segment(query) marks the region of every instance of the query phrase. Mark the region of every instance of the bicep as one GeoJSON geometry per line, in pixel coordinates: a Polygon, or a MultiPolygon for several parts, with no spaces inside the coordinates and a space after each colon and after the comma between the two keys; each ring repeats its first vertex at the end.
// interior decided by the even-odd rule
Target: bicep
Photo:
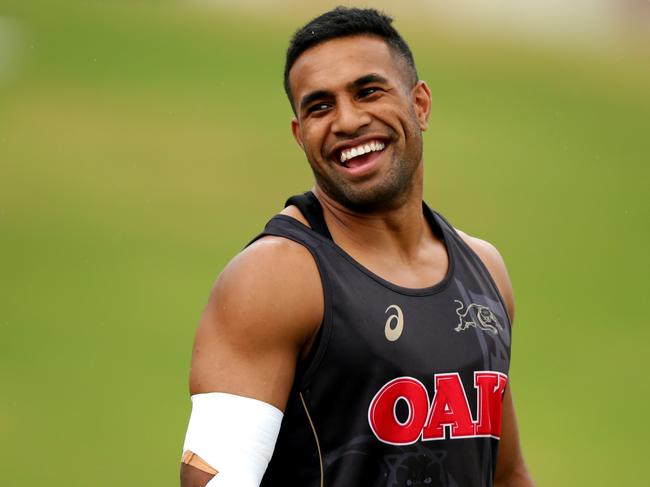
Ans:
{"type": "Polygon", "coordinates": [[[206,392],[225,392],[263,401],[283,410],[292,385],[298,356],[303,346],[317,326],[322,315],[322,289],[315,264],[306,249],[291,241],[262,242],[240,254],[226,269],[218,279],[198,326],[193,352],[190,379],[191,394],[206,392]]]}
{"type": "Polygon", "coordinates": [[[503,400],[502,421],[501,435],[498,453],[495,477],[495,486],[522,487],[533,487],[534,484],[529,474],[525,464],[520,444],[518,429],[514,405],[512,397],[510,382],[506,389],[503,400]]]}
{"type": "Polygon", "coordinates": [[[196,332],[190,376],[190,391],[193,396],[193,419],[199,398],[203,404],[201,412],[214,419],[192,429],[192,418],[186,437],[187,453],[193,454],[190,461],[181,463],[181,486],[186,487],[204,487],[217,470],[217,476],[248,474],[265,466],[262,456],[268,463],[280,423],[277,414],[267,414],[268,410],[284,410],[293,381],[297,359],[315,333],[322,318],[323,308],[322,286],[314,260],[302,246],[284,239],[262,239],[245,250],[230,263],[216,282],[196,332]],[[238,431],[234,437],[227,423],[218,422],[223,408],[231,408],[222,416],[231,418],[240,413],[257,417],[259,421],[249,421],[247,432],[238,431]],[[264,452],[258,451],[253,455],[246,449],[257,440],[263,443],[264,452]],[[242,435],[250,438],[251,442],[235,445],[242,435]],[[198,432],[199,439],[187,440],[198,432]],[[206,434],[211,439],[205,444],[206,434]],[[229,394],[212,395],[213,392],[229,394]],[[206,465],[212,472],[204,471],[206,465]]]}
{"type": "Polygon", "coordinates": [[[505,472],[511,469],[521,455],[516,418],[510,384],[508,384],[503,398],[502,421],[501,437],[499,447],[496,476],[498,478],[505,472]]]}

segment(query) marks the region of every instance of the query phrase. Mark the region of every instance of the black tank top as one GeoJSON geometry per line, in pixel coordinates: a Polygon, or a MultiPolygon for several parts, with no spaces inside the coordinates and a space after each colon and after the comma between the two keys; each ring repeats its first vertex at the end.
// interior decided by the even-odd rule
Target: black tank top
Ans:
{"type": "Polygon", "coordinates": [[[261,487],[349,487],[492,486],[501,427],[501,406],[509,368],[511,332],[506,309],[494,281],[478,256],[465,243],[446,220],[423,204],[424,214],[435,235],[445,243],[449,259],[448,273],[441,282],[428,288],[412,289],[392,284],[366,269],[333,242],[324,220],[321,205],[311,191],[286,201],[299,207],[312,229],[286,215],[276,215],[257,238],[268,235],[285,237],[306,247],[316,260],[324,292],[324,317],[315,343],[307,359],[299,364],[274,453],[262,482],[261,487]]]}

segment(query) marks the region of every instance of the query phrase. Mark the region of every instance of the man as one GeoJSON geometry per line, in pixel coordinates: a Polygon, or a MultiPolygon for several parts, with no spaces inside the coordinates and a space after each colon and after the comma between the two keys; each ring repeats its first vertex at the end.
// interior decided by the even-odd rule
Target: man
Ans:
{"type": "Polygon", "coordinates": [[[338,8],[311,21],[296,33],[287,52],[284,84],[295,115],[291,125],[294,137],[304,151],[315,176],[314,190],[289,200],[287,207],[267,225],[263,233],[228,265],[217,281],[197,331],[190,381],[193,408],[185,443],[181,473],[182,486],[282,486],[311,487],[533,485],[521,456],[511,390],[507,382],[510,352],[510,324],[514,311],[512,289],[501,257],[492,245],[454,230],[446,221],[423,204],[422,132],[427,128],[432,96],[425,82],[418,79],[411,52],[387,17],[372,9],[338,8]]]}

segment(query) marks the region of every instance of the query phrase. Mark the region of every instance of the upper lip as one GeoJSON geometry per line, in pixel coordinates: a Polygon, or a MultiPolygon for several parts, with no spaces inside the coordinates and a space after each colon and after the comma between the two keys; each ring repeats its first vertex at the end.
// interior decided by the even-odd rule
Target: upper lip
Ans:
{"type": "Polygon", "coordinates": [[[335,159],[337,162],[340,161],[340,156],[342,151],[356,147],[368,143],[372,141],[378,141],[382,142],[387,145],[388,143],[388,138],[383,135],[367,135],[335,144],[329,153],[329,157],[335,159]]]}

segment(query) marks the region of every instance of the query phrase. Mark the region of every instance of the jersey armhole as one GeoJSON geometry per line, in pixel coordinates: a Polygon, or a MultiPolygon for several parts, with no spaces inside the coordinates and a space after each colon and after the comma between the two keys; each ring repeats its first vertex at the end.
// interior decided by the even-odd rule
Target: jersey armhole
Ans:
{"type": "MultiPolygon", "coordinates": [[[[512,323],[508,308],[502,294],[491,273],[481,258],[470,245],[465,242],[465,241],[445,217],[434,211],[434,215],[440,219],[445,225],[448,232],[452,233],[454,237],[467,252],[470,257],[475,261],[478,271],[482,274],[489,284],[497,297],[504,311],[510,333],[512,329],[512,323]]],[[[441,230],[445,231],[445,229],[441,225],[441,230]]]]}
{"type": "Polygon", "coordinates": [[[505,315],[507,319],[509,329],[512,330],[512,322],[508,308],[508,307],[502,294],[491,273],[481,258],[469,245],[465,243],[466,246],[482,272],[490,284],[499,300],[504,310],[505,315]]]}

